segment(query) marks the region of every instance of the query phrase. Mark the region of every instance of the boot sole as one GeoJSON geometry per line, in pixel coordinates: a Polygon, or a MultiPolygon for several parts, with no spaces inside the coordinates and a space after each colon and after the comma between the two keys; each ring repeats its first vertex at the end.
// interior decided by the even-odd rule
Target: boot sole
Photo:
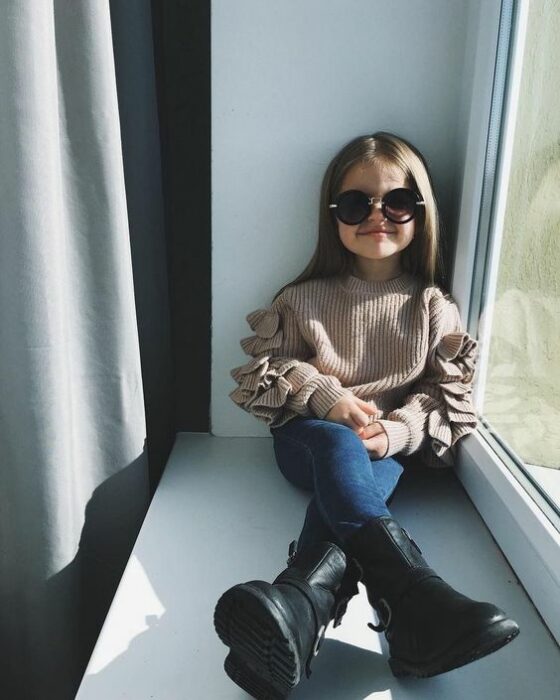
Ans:
{"type": "Polygon", "coordinates": [[[299,660],[294,637],[283,619],[283,614],[266,593],[273,587],[264,582],[253,582],[235,586],[224,593],[217,603],[214,614],[215,629],[222,642],[231,650],[224,663],[225,672],[236,684],[258,700],[283,700],[298,683],[301,676],[301,664],[299,660]]]}
{"type": "Polygon", "coordinates": [[[512,641],[519,633],[519,628],[513,620],[505,619],[495,623],[485,630],[482,636],[479,632],[461,639],[442,656],[435,660],[425,664],[417,664],[393,657],[389,658],[388,662],[394,677],[401,677],[412,676],[422,678],[435,676],[465,665],[496,651],[512,641]]]}

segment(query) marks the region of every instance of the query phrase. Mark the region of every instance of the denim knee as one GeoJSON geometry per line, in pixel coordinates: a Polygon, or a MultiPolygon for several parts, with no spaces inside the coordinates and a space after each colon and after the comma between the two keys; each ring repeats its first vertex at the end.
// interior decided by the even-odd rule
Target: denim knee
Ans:
{"type": "Polygon", "coordinates": [[[312,419],[301,422],[296,429],[305,431],[306,438],[310,445],[321,449],[330,448],[340,448],[365,450],[362,440],[353,429],[345,425],[321,419],[312,419]]]}
{"type": "Polygon", "coordinates": [[[384,500],[388,503],[392,496],[398,484],[400,478],[404,471],[403,467],[398,461],[391,457],[379,460],[372,460],[372,475],[384,500]]]}

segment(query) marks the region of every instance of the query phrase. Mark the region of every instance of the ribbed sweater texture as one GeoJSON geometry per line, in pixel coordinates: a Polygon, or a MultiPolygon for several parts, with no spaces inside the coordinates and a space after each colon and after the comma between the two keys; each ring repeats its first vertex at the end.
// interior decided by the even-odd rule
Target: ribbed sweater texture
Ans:
{"type": "Polygon", "coordinates": [[[299,415],[324,418],[337,401],[351,393],[376,407],[375,419],[387,432],[389,444],[385,457],[398,454],[410,455],[417,452],[427,465],[437,467],[453,465],[457,440],[476,429],[477,419],[472,402],[472,385],[477,357],[477,342],[462,329],[458,308],[451,296],[436,286],[426,286],[418,277],[405,273],[389,281],[367,281],[351,275],[311,280],[286,288],[270,307],[258,309],[246,317],[254,335],[241,339],[241,345],[251,361],[232,370],[231,375],[239,386],[229,395],[234,402],[274,429],[299,415]]]}

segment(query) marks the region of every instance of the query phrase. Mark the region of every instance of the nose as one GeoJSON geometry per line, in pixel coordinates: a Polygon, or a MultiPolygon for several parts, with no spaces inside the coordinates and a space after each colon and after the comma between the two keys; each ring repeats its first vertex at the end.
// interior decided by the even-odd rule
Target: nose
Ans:
{"type": "Polygon", "coordinates": [[[370,197],[370,211],[368,216],[368,220],[373,220],[377,215],[377,211],[381,216],[382,221],[387,221],[382,209],[382,199],[379,197],[370,197]]]}

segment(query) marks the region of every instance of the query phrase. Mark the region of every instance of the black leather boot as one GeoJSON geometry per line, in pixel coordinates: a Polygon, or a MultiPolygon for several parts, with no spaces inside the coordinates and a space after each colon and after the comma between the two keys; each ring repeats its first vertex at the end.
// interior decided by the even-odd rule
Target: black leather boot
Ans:
{"type": "Polygon", "coordinates": [[[310,676],[310,662],[318,652],[328,625],[331,620],[339,624],[351,596],[357,592],[358,572],[347,569],[345,555],[336,545],[325,542],[310,546],[296,553],[294,549],[295,541],[291,546],[288,567],[270,584],[263,581],[252,581],[234,586],[222,595],[217,604],[214,615],[215,629],[220,638],[231,650],[225,661],[225,670],[234,682],[258,700],[282,700],[296,686],[304,672],[310,676]]]}
{"type": "Polygon", "coordinates": [[[363,581],[367,589],[369,601],[377,613],[379,625],[370,625],[375,631],[384,631],[390,650],[389,663],[394,676],[431,677],[464,665],[499,649],[519,634],[519,626],[500,609],[489,603],[474,601],[456,591],[439,577],[421,555],[421,550],[397,521],[390,517],[384,516],[371,520],[363,526],[349,542],[345,552],[356,557],[363,571],[363,581]]]}

